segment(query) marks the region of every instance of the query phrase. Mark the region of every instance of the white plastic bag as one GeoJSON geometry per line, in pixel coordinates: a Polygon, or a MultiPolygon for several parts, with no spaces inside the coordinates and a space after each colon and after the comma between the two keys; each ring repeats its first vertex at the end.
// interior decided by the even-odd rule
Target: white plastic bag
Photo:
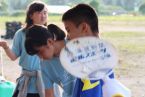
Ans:
{"type": "Polygon", "coordinates": [[[131,91],[121,83],[119,81],[115,79],[111,79],[108,77],[104,78],[103,82],[104,80],[103,91],[103,97],[131,97],[131,91]]]}

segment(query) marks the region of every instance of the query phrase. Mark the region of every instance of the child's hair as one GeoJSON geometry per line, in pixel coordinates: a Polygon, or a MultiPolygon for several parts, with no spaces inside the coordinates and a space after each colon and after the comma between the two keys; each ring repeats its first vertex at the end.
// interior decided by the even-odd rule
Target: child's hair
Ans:
{"type": "Polygon", "coordinates": [[[50,38],[57,41],[58,40],[64,40],[66,35],[64,34],[66,33],[57,26],[53,24],[51,24],[47,26],[47,28],[44,26],[38,25],[34,25],[27,30],[25,44],[26,52],[31,55],[37,54],[39,52],[35,49],[38,47],[40,47],[44,45],[47,45],[47,40],[50,38]]]}
{"type": "MultiPolygon", "coordinates": [[[[47,9],[47,5],[44,3],[40,1],[32,1],[34,2],[30,3],[27,9],[26,14],[26,18],[25,23],[26,21],[26,25],[25,29],[26,29],[33,25],[33,20],[31,19],[31,15],[33,15],[33,13],[42,11],[46,6],[47,9]]],[[[44,24],[47,25],[47,24],[48,23],[44,24]]]]}
{"type": "Polygon", "coordinates": [[[93,33],[97,33],[95,32],[99,33],[98,22],[98,18],[96,13],[94,9],[88,5],[86,4],[78,4],[78,5],[74,7],[71,9],[70,9],[63,14],[62,19],[63,22],[68,21],[70,21],[75,24],[76,28],[77,27],[83,22],[86,22],[89,26],[90,24],[91,29],[93,33]]]}
{"type": "Polygon", "coordinates": [[[54,40],[64,40],[66,36],[65,32],[56,25],[54,24],[49,24],[47,27],[50,33],[52,33],[52,34],[54,38],[54,40]]]}
{"type": "Polygon", "coordinates": [[[51,38],[52,40],[53,38],[53,36],[48,30],[45,26],[38,25],[34,25],[28,29],[26,33],[25,47],[26,51],[29,55],[33,55],[38,53],[38,52],[36,48],[39,47],[44,46],[42,45],[47,45],[47,40],[51,38]]]}

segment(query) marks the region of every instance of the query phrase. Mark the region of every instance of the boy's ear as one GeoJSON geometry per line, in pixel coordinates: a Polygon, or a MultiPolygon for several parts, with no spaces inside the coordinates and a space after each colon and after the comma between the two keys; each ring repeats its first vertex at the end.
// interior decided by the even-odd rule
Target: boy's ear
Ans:
{"type": "Polygon", "coordinates": [[[54,44],[54,40],[50,39],[47,40],[47,45],[51,45],[54,44]]]}
{"type": "Polygon", "coordinates": [[[87,33],[88,31],[88,24],[86,23],[82,23],[81,25],[81,29],[83,33],[87,33]]]}

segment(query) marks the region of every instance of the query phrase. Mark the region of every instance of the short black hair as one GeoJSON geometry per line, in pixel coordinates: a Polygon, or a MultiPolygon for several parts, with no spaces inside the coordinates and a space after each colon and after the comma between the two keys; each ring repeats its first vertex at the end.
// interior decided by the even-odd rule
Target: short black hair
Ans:
{"type": "Polygon", "coordinates": [[[50,33],[53,34],[54,39],[58,41],[60,40],[64,40],[66,36],[65,32],[60,28],[56,25],[54,24],[49,24],[47,27],[50,33]]]}
{"type": "Polygon", "coordinates": [[[71,9],[70,9],[63,14],[62,19],[63,22],[68,21],[70,21],[75,24],[76,28],[77,27],[83,22],[86,22],[89,26],[90,24],[91,29],[93,33],[95,32],[99,32],[98,23],[98,17],[94,9],[90,6],[86,4],[78,4],[78,5],[74,7],[71,9]]]}
{"type": "Polygon", "coordinates": [[[53,39],[53,35],[48,31],[47,27],[39,25],[34,25],[28,29],[26,33],[25,47],[26,51],[29,55],[33,55],[38,53],[39,52],[35,49],[38,47],[40,47],[44,45],[47,45],[47,40],[51,38],[53,39]]]}

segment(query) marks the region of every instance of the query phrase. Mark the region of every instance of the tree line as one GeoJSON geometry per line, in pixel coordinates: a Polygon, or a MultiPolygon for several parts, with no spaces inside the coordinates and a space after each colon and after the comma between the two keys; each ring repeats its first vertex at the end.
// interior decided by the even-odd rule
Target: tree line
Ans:
{"type": "MultiPolygon", "coordinates": [[[[145,14],[145,0],[41,0],[44,2],[48,4],[49,5],[64,5],[73,6],[79,3],[86,3],[92,5],[98,12],[104,14],[102,13],[106,13],[110,11],[112,11],[111,12],[115,10],[121,10],[125,12],[125,11],[129,12],[128,11],[136,12],[140,12],[145,14]]],[[[34,0],[0,0],[0,12],[12,12],[18,10],[25,10],[28,4],[34,0]]]]}

